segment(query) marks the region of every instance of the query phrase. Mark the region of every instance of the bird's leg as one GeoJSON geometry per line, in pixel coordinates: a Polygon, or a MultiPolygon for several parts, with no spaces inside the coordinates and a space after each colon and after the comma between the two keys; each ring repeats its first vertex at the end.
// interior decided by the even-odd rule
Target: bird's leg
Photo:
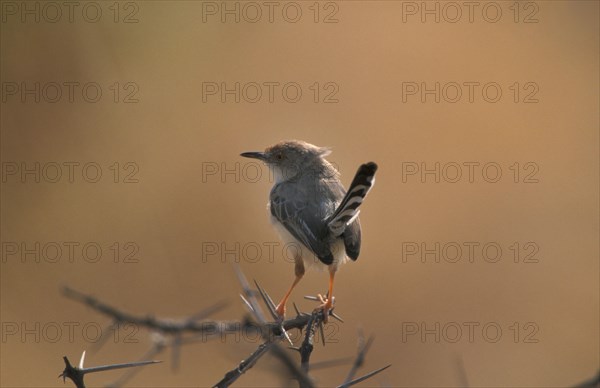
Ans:
{"type": "Polygon", "coordinates": [[[286,308],[286,304],[289,297],[292,291],[299,281],[301,280],[302,276],[296,276],[296,277],[293,283],[284,296],[278,304],[276,308],[276,312],[282,320],[285,316],[286,308]]]}
{"type": "Polygon", "coordinates": [[[329,287],[327,297],[325,298],[319,294],[318,296],[322,304],[316,309],[322,309],[323,311],[324,322],[327,323],[328,319],[329,313],[333,306],[333,288],[335,272],[335,269],[330,269],[329,287]]]}
{"type": "Polygon", "coordinates": [[[291,286],[287,292],[278,304],[275,310],[282,320],[285,315],[287,301],[292,291],[302,278],[305,272],[304,264],[301,257],[295,257],[295,279],[291,286]]]}

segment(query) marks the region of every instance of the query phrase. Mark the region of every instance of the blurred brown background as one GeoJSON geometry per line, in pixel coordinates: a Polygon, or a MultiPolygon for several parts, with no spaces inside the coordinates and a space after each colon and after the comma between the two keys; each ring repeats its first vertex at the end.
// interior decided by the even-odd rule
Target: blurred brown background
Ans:
{"type": "MultiPolygon", "coordinates": [[[[237,256],[248,279],[257,279],[277,299],[293,278],[293,268],[279,245],[271,259],[265,244],[280,241],[268,222],[265,208],[271,183],[266,172],[238,156],[242,151],[260,150],[280,140],[294,138],[334,147],[330,160],[337,165],[347,186],[358,164],[372,159],[380,164],[377,182],[360,215],[364,231],[361,258],[339,271],[336,285],[337,307],[346,322],[330,328],[332,343],[314,350],[316,362],[355,354],[357,326],[377,336],[363,372],[390,363],[394,366],[364,385],[417,386],[458,386],[465,383],[460,360],[470,386],[568,386],[592,376],[599,368],[598,153],[598,50],[599,6],[597,1],[476,2],[471,14],[464,2],[275,2],[271,21],[266,3],[173,1],[81,2],[71,10],[61,3],[2,1],[1,48],[2,255],[1,272],[1,386],[64,386],[56,376],[63,368],[63,354],[75,362],[96,336],[94,328],[110,323],[106,317],[61,296],[59,288],[66,284],[133,313],[175,318],[188,316],[223,298],[231,303],[214,318],[239,319],[245,313],[230,263],[237,256]],[[436,256],[402,253],[422,244],[449,248],[436,256]],[[440,183],[431,175],[401,175],[413,166],[432,168],[439,162],[440,183]],[[214,84],[232,89],[239,82],[239,104],[235,95],[205,94],[214,84]],[[432,88],[439,82],[439,96],[403,93],[413,86],[432,88]],[[503,251],[496,263],[486,262],[481,249],[488,243],[487,259],[498,245],[503,251]],[[503,92],[494,104],[495,88],[482,97],[483,84],[497,83],[503,92]],[[283,85],[294,81],[303,93],[296,103],[293,88],[283,97],[283,85]],[[493,184],[494,169],[481,173],[486,162],[501,168],[502,176],[493,184]],[[39,162],[39,184],[34,173],[22,175],[22,165],[33,170],[39,162]],[[479,83],[470,103],[466,81],[479,83]],[[465,162],[479,163],[470,182],[465,162]],[[32,250],[39,241],[40,251],[23,255],[22,243],[32,250]],[[279,82],[269,102],[267,82],[279,82]],[[471,263],[465,243],[477,244],[471,263]],[[462,166],[462,177],[452,184],[456,165],[462,166]],[[94,246],[101,246],[102,255],[92,264],[94,246]],[[455,264],[451,260],[458,244],[463,254],[455,264]],[[204,250],[213,243],[220,248],[215,255],[204,250]],[[252,243],[263,247],[256,261],[252,243]],[[254,103],[256,87],[262,85],[262,96],[254,103]],[[452,103],[458,83],[463,95],[452,103]],[[123,263],[136,246],[133,263],[123,263]],[[74,243],[72,261],[66,244],[74,243]],[[94,181],[96,165],[103,175],[94,181]],[[63,248],[55,261],[55,245],[63,248]],[[324,102],[331,92],[336,102],[324,102]],[[69,182],[70,161],[75,173],[69,182]]],[[[258,345],[229,338],[183,347],[180,371],[171,373],[168,352],[156,357],[167,362],[146,369],[128,383],[132,386],[210,386],[258,345]]],[[[135,333],[136,343],[126,343],[126,330],[87,359],[86,366],[137,360],[152,342],[146,330],[135,333]]],[[[278,386],[283,381],[272,371],[281,367],[277,360],[267,357],[239,380],[239,386],[278,386]]],[[[307,311],[314,305],[301,296],[325,291],[327,274],[310,271],[291,298],[307,311]]],[[[341,384],[349,366],[313,371],[319,385],[341,384]]],[[[88,386],[101,386],[119,377],[119,371],[87,376],[88,386]]]]}

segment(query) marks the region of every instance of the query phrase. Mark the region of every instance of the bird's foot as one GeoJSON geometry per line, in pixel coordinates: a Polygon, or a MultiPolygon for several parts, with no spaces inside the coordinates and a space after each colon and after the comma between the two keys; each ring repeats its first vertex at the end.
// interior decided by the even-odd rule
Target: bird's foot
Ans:
{"type": "Polygon", "coordinates": [[[315,310],[315,311],[322,310],[323,312],[323,322],[327,324],[330,313],[333,308],[333,305],[335,301],[334,297],[329,298],[328,296],[324,296],[320,294],[317,295],[318,300],[322,303],[315,310]]]}
{"type": "Polygon", "coordinates": [[[286,305],[281,303],[277,305],[275,310],[279,318],[279,322],[280,320],[281,322],[285,319],[286,305]]]}
{"type": "Polygon", "coordinates": [[[290,346],[294,346],[294,345],[286,330],[284,326],[285,314],[286,309],[284,303],[279,303],[275,308],[275,312],[277,316],[277,320],[276,322],[279,326],[280,330],[282,334],[287,340],[290,344],[290,346]]]}

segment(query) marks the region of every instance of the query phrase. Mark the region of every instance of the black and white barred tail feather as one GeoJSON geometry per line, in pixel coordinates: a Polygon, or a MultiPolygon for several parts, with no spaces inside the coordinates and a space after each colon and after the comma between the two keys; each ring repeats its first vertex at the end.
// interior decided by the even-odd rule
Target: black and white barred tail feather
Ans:
{"type": "Polygon", "coordinates": [[[360,213],[359,207],[374,184],[375,178],[375,174],[378,168],[377,164],[373,162],[369,162],[360,166],[347,192],[334,213],[330,217],[327,223],[330,230],[336,236],[340,236],[345,231],[346,227],[352,223],[360,213]]]}

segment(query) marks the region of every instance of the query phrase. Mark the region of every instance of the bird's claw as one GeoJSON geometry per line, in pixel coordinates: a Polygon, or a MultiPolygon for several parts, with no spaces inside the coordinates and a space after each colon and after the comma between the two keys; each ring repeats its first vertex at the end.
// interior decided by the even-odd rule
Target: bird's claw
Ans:
{"type": "Polygon", "coordinates": [[[343,323],[344,322],[342,318],[334,312],[335,297],[332,298],[330,302],[327,295],[324,296],[320,294],[316,296],[304,296],[305,299],[320,302],[322,303],[314,310],[316,312],[323,311],[324,323],[327,323],[329,316],[331,316],[339,321],[343,323]]]}
{"type": "Polygon", "coordinates": [[[318,300],[322,303],[315,309],[315,311],[322,310],[323,312],[323,322],[327,324],[329,316],[331,314],[335,300],[335,298],[334,297],[330,298],[328,296],[324,296],[320,294],[318,294],[317,296],[318,300]]]}
{"type": "Polygon", "coordinates": [[[286,330],[285,329],[283,324],[285,319],[285,313],[286,309],[284,305],[279,304],[275,309],[275,311],[277,315],[276,323],[277,323],[282,334],[291,346],[293,346],[293,343],[286,330]]]}
{"type": "Polygon", "coordinates": [[[285,315],[286,309],[285,305],[280,304],[276,307],[275,311],[278,317],[278,322],[283,322],[285,318],[285,315]]]}

